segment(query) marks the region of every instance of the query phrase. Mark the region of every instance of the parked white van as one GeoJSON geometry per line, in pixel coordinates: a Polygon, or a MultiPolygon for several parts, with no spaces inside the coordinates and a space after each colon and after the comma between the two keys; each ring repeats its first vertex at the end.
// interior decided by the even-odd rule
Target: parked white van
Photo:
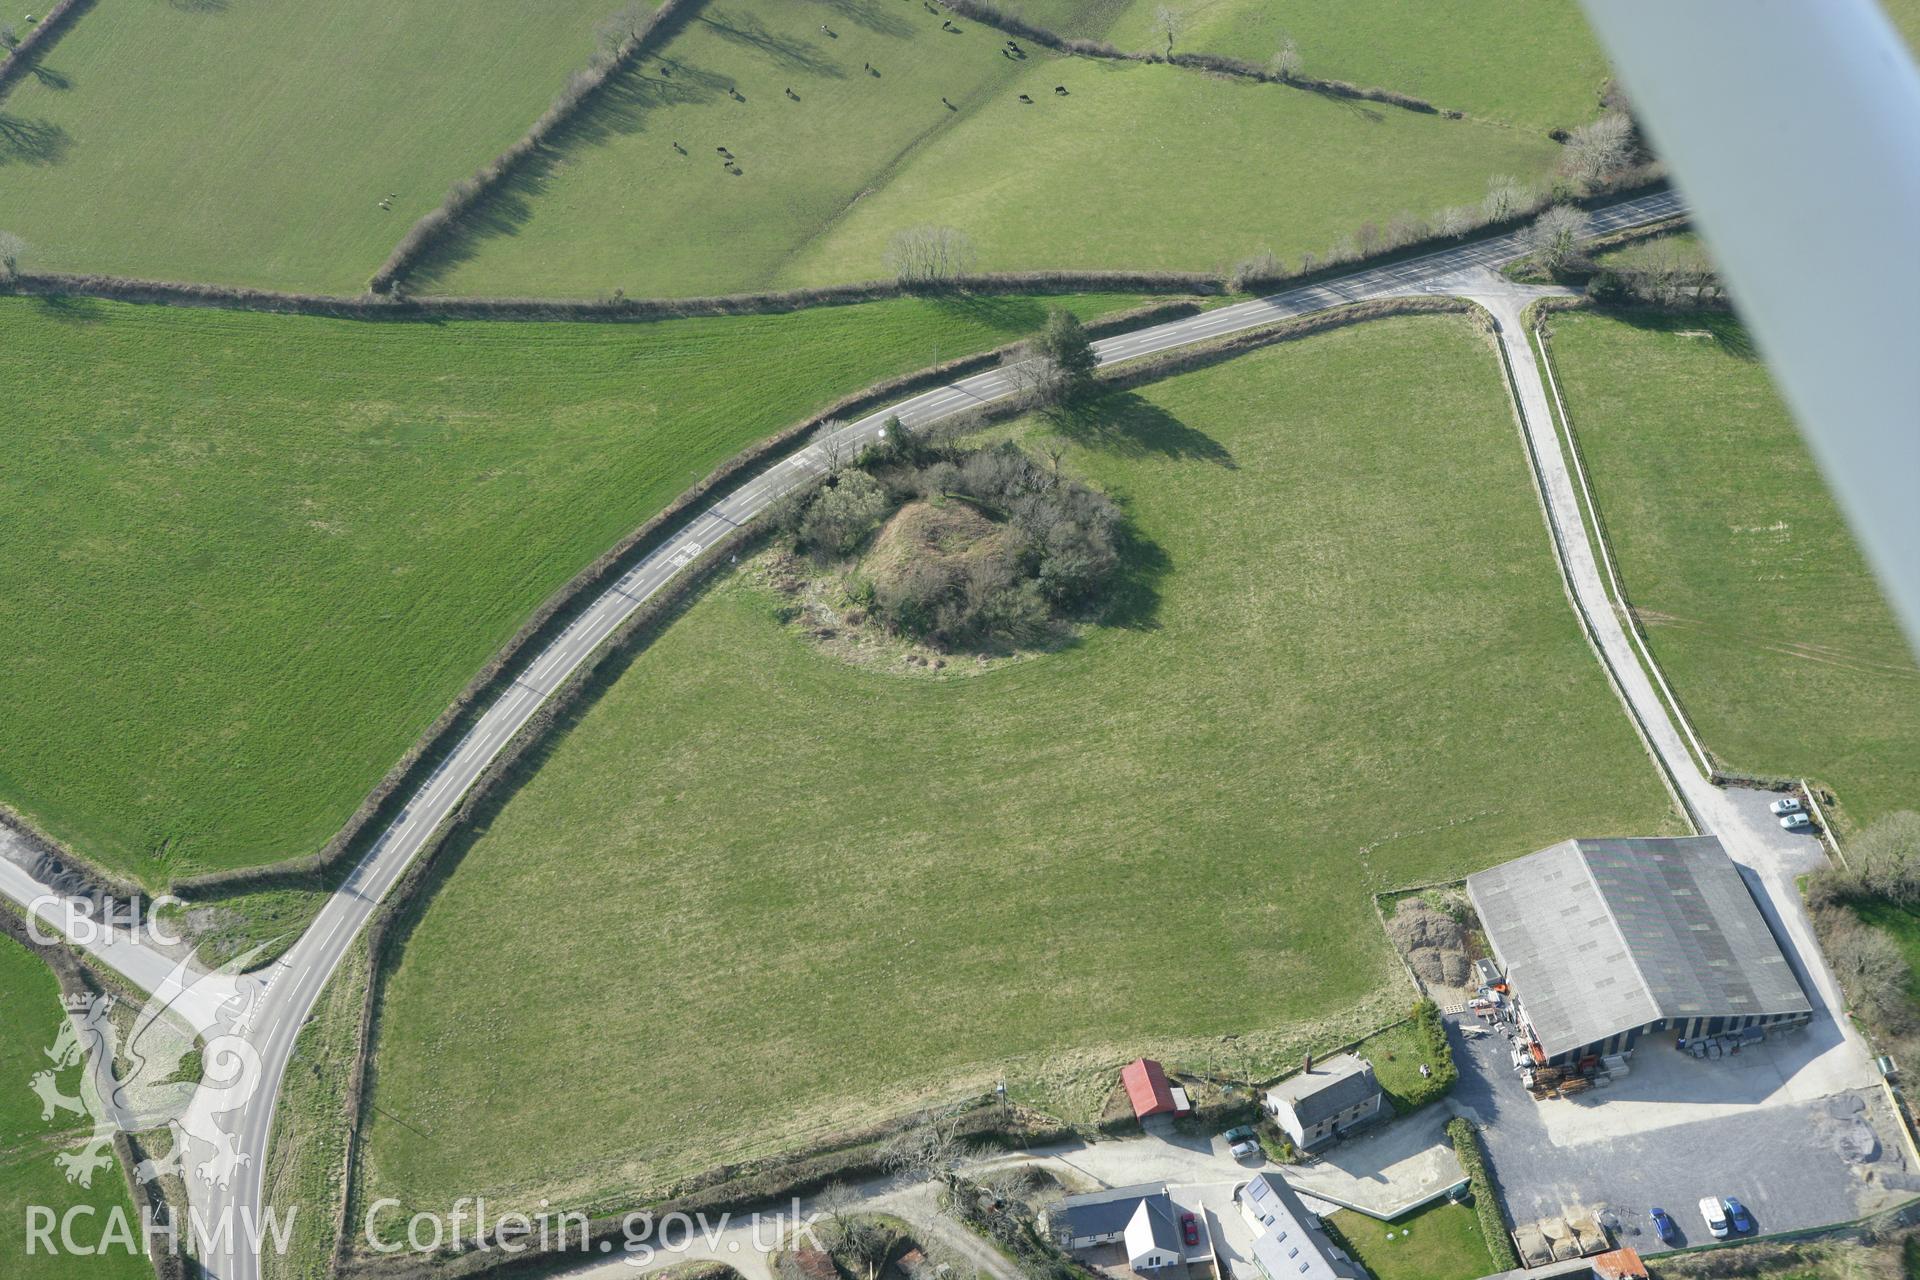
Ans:
{"type": "Polygon", "coordinates": [[[1717,1239],[1727,1238],[1730,1232],[1730,1226],[1723,1202],[1717,1197],[1710,1196],[1702,1198],[1699,1202],[1699,1210],[1712,1236],[1717,1239]]]}

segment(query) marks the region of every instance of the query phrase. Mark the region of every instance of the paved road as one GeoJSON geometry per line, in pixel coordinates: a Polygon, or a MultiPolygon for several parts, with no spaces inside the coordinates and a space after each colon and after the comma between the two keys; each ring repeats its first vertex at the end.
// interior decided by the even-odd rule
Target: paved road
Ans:
{"type": "MultiPolygon", "coordinates": [[[[1015,386],[1005,370],[993,369],[919,395],[842,427],[830,441],[816,441],[701,510],[661,547],[608,588],[527,665],[425,782],[291,949],[247,983],[211,988],[217,996],[234,989],[247,998],[225,1016],[226,1027],[252,1044],[261,1062],[260,1087],[245,1105],[213,1115],[219,1127],[250,1160],[224,1189],[188,1178],[194,1209],[210,1222],[259,1212],[267,1147],[278,1091],[296,1038],[320,992],[379,903],[480,775],[550,696],[630,615],[709,547],[827,465],[829,449],[855,450],[876,438],[887,418],[896,414],[912,428],[1009,395],[1015,386]]],[[[1458,293],[1490,287],[1490,268],[1524,255],[1518,233],[1493,237],[1104,340],[1094,345],[1102,365],[1153,354],[1354,301],[1418,293],[1458,293]]],[[[1684,210],[1678,194],[1667,192],[1625,201],[1594,213],[1595,234],[1674,216],[1684,210]]],[[[87,947],[98,959],[144,989],[169,982],[137,945],[87,947]]],[[[203,1262],[215,1280],[257,1280],[259,1260],[248,1248],[229,1248],[203,1262]]],[[[24,904],[58,892],[26,875],[0,874],[0,891],[24,904]]],[[[190,1019],[207,1015],[203,1000],[190,1001],[190,1019]]],[[[196,1160],[214,1154],[195,1143],[196,1160]]]]}
{"type": "Polygon", "coordinates": [[[1505,288],[1487,292],[1467,291],[1496,316],[1538,470],[1553,535],[1561,550],[1570,590],[1645,741],[1658,758],[1701,832],[1717,835],[1743,874],[1785,950],[1815,1010],[1807,1039],[1821,1048],[1812,1065],[1837,1089],[1876,1085],[1866,1044],[1848,1020],[1834,1015],[1846,1005],[1822,955],[1795,879],[1826,864],[1824,849],[1816,837],[1787,835],[1765,809],[1771,794],[1714,786],[1688,748],[1687,738],[1636,655],[1622,617],[1605,590],[1601,566],[1576,502],[1576,483],[1549,409],[1549,399],[1520,316],[1529,300],[1529,291],[1505,288]]]}

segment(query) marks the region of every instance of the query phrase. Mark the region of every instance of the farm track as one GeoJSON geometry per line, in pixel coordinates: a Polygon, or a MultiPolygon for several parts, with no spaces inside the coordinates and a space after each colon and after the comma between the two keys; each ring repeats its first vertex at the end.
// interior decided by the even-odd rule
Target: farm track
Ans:
{"type": "MultiPolygon", "coordinates": [[[[530,660],[418,789],[372,848],[328,900],[304,935],[271,966],[243,977],[205,974],[122,935],[83,948],[142,989],[168,1000],[204,1035],[238,1035],[259,1055],[260,1075],[250,1095],[232,1109],[212,1110],[223,1098],[203,1085],[194,1107],[247,1159],[225,1184],[189,1179],[192,1208],[208,1223],[257,1221],[261,1212],[266,1158],[279,1089],[298,1035],[335,970],[389,893],[493,764],[556,692],[585,667],[636,611],[780,497],[873,441],[892,416],[911,429],[1007,398],[1018,390],[1013,375],[999,367],[914,396],[857,420],[753,475],[688,517],[671,537],[583,608],[571,624],[530,660]]],[[[1459,295],[1482,301],[1498,314],[1514,312],[1531,294],[1500,282],[1491,269],[1524,255],[1520,233],[1509,233],[1102,340],[1094,346],[1103,367],[1162,353],[1355,302],[1406,295],[1459,295]]],[[[1593,232],[1598,235],[1671,217],[1683,210],[1678,194],[1661,191],[1593,211],[1593,232]]],[[[1622,690],[1671,774],[1689,773],[1710,791],[1682,747],[1674,757],[1658,728],[1673,732],[1662,703],[1622,690]]],[[[1589,602],[1581,573],[1570,573],[1577,602],[1619,627],[1607,604],[1582,529],[1577,548],[1567,541],[1580,524],[1576,506],[1570,527],[1555,513],[1552,527],[1571,562],[1584,555],[1596,596],[1589,602]]],[[[54,921],[61,891],[0,858],[0,892],[54,921]]],[[[258,1280],[260,1257],[231,1236],[202,1266],[215,1280],[258,1280]]],[[[1718,834],[1736,817],[1682,776],[1677,785],[1718,834]]],[[[1504,315],[1509,355],[1533,368],[1522,327],[1504,315]]],[[[214,1156],[213,1146],[193,1141],[195,1163],[214,1156]]],[[[1537,448],[1556,438],[1546,416],[1537,448]]],[[[1565,468],[1555,440],[1551,458],[1565,468]]]]}

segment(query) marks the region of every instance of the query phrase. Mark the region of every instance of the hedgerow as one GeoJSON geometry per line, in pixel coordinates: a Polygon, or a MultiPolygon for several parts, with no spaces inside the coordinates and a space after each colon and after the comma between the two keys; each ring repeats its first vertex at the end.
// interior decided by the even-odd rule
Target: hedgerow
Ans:
{"type": "Polygon", "coordinates": [[[1478,1129],[1466,1117],[1456,1117],[1447,1125],[1447,1132],[1462,1167],[1468,1176],[1483,1238],[1498,1270],[1517,1270],[1520,1262],[1494,1192],[1478,1129]]]}

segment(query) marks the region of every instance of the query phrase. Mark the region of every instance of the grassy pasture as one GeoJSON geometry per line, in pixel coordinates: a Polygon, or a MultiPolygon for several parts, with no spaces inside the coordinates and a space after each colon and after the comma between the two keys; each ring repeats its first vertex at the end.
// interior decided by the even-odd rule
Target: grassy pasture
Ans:
{"type": "MultiPolygon", "coordinates": [[[[118,1206],[138,1230],[124,1176],[116,1163],[95,1171],[90,1189],[68,1183],[55,1161],[56,1154],[70,1144],[88,1122],[63,1111],[43,1122],[40,1101],[28,1085],[34,1073],[52,1066],[43,1051],[54,1043],[63,1015],[57,980],[40,959],[10,937],[0,936],[0,1011],[4,1011],[6,1034],[0,1037],[0,1259],[10,1280],[142,1280],[153,1275],[145,1256],[115,1249],[94,1257],[27,1252],[28,1206],[46,1206],[59,1217],[75,1206],[91,1206],[95,1216],[75,1219],[74,1233],[79,1244],[96,1245],[105,1226],[104,1215],[118,1206]]],[[[68,1070],[60,1081],[70,1092],[75,1086],[78,1071],[68,1070]]]]}
{"type": "MultiPolygon", "coordinates": [[[[1431,0],[1411,5],[1392,0],[1297,0],[1282,6],[1263,0],[1190,0],[1171,6],[1185,15],[1175,51],[1219,53],[1266,65],[1290,35],[1301,52],[1305,74],[1407,92],[1440,106],[1539,133],[1580,123],[1598,113],[1600,87],[1610,72],[1606,58],[1574,0],[1431,0]]],[[[1019,7],[1029,20],[1071,34],[1106,40],[1125,50],[1164,49],[1164,34],[1154,23],[1160,0],[1102,0],[1089,6],[1072,0],[1026,0],[1019,7]]]]}
{"type": "Polygon", "coordinates": [[[614,0],[560,0],[532,7],[509,0],[465,0],[459,4],[386,4],[373,0],[249,0],[245,3],[143,0],[96,5],[45,56],[46,77],[22,81],[0,104],[0,113],[20,127],[0,137],[0,224],[28,239],[36,268],[356,293],[414,220],[437,204],[448,188],[518,137],[592,50],[594,23],[617,6],[614,0]]]}
{"type": "Polygon", "coordinates": [[[1407,994],[1368,903],[1374,889],[1458,875],[1574,833],[1675,831],[1667,797],[1567,608],[1492,352],[1460,318],[1384,321],[1290,344],[1112,399],[1071,422],[1067,464],[1125,501],[1142,537],[1125,619],[1063,650],[959,679],[904,677],[835,659],[776,615],[785,601],[749,573],[722,581],[631,663],[545,756],[440,884],[386,979],[363,1192],[437,1204],[450,1193],[613,1205],[686,1170],[789,1147],[846,1122],[1003,1077],[1016,1096],[1100,1105],[1117,1063],[1140,1051],[1196,1062],[1230,1032],[1267,1071],[1364,1017],[1377,1025],[1404,1011],[1407,994]]]}
{"type": "Polygon", "coordinates": [[[966,126],[939,137],[797,256],[788,273],[802,284],[834,279],[849,262],[878,262],[894,229],[934,216],[971,233],[987,266],[1015,269],[1053,265],[1092,267],[1133,265],[1198,270],[1220,269],[1264,246],[1289,259],[1326,249],[1367,220],[1383,224],[1400,210],[1423,216],[1445,205],[1480,201],[1489,173],[1506,172],[1532,178],[1550,169],[1556,144],[1499,127],[1332,99],[1285,87],[1218,78],[1167,66],[1076,60],[1031,66],[997,99],[981,106],[966,126]],[[1056,158],[1041,180],[1008,159],[1032,154],[1056,158]],[[1065,81],[1069,96],[1052,92],[1065,81]]]}
{"type": "Polygon", "coordinates": [[[653,58],[624,78],[543,169],[531,171],[472,224],[417,281],[422,290],[463,294],[681,294],[841,282],[887,275],[886,244],[900,228],[931,222],[958,226],[977,244],[980,269],[1221,267],[1265,245],[1288,255],[1321,250],[1363,221],[1480,198],[1491,172],[1536,176],[1552,166],[1555,146],[1543,136],[1467,121],[1452,121],[1181,71],[1056,57],[1034,48],[1025,63],[1002,55],[1000,31],[964,21],[954,35],[922,6],[797,4],[786,0],[717,0],[653,58]],[[724,145],[739,163],[734,175],[716,148],[724,145]]]}
{"type": "Polygon", "coordinates": [[[1846,822],[1857,825],[1920,800],[1920,672],[1767,372],[1736,319],[1721,314],[1571,313],[1553,318],[1555,367],[1627,594],[1638,611],[1654,653],[1710,751],[1731,768],[1769,775],[1812,776],[1837,790],[1846,822]]]}
{"type": "MultiPolygon", "coordinates": [[[[0,475],[0,605],[9,620],[0,637],[0,798],[96,861],[153,885],[196,871],[268,862],[319,848],[486,659],[559,584],[725,458],[823,403],[873,380],[1004,341],[1041,323],[1044,299],[903,300],[794,314],[637,324],[372,323],[76,301],[0,300],[0,379],[10,390],[9,464],[0,475]]],[[[1088,314],[1128,300],[1088,295],[1068,304],[1088,314]]]]}

